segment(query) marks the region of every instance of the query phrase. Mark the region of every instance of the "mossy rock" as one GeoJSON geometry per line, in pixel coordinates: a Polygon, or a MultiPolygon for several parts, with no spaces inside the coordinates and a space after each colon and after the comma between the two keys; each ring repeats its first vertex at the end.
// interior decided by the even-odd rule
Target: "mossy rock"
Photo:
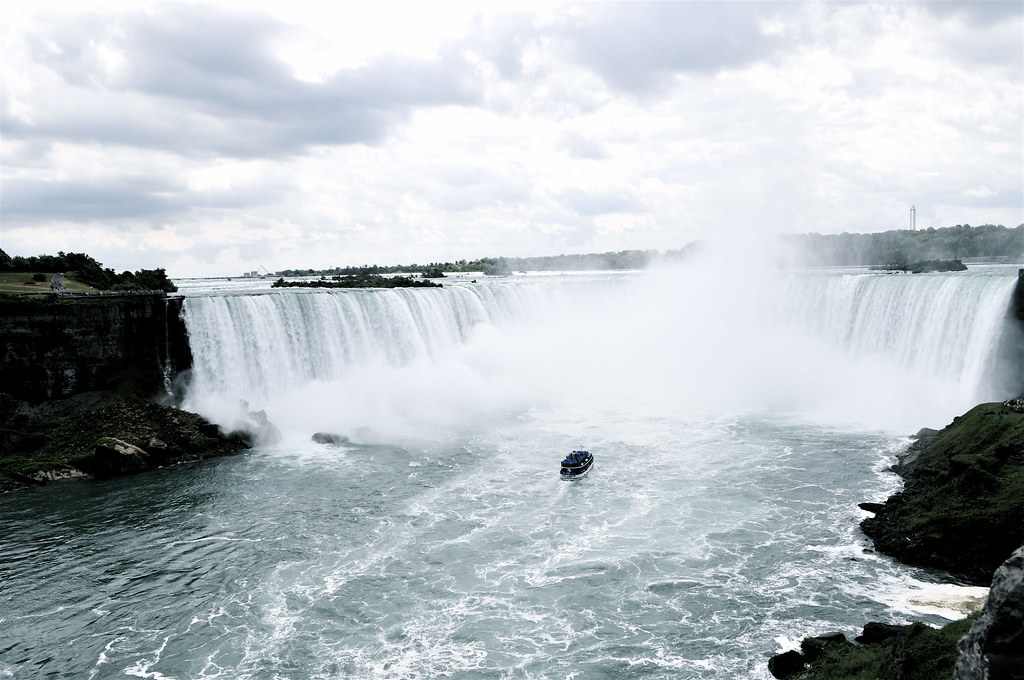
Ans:
{"type": "Polygon", "coordinates": [[[992,573],[1013,550],[1024,542],[1024,415],[997,403],[979,405],[936,434],[914,442],[893,469],[905,479],[905,489],[880,505],[872,506],[876,516],[864,520],[861,525],[865,533],[874,541],[876,549],[909,564],[951,572],[976,585],[987,585],[992,573]]]}
{"type": "MultiPolygon", "coordinates": [[[[801,644],[800,660],[804,663],[804,670],[776,676],[797,680],[933,680],[952,677],[953,669],[957,656],[957,642],[966,634],[977,614],[965,619],[953,622],[939,629],[932,628],[922,623],[915,623],[904,626],[891,626],[884,624],[870,624],[865,627],[865,635],[857,638],[874,640],[865,644],[851,642],[841,635],[834,635],[805,639],[801,644]],[[868,628],[882,626],[887,630],[885,636],[869,635],[868,628]]],[[[796,669],[800,667],[790,651],[786,667],[796,669]]]]}
{"type": "Polygon", "coordinates": [[[52,479],[75,475],[76,471],[103,476],[114,474],[109,467],[99,463],[96,456],[99,442],[123,442],[147,452],[148,465],[140,468],[125,468],[125,473],[153,467],[236,453],[250,447],[251,443],[244,435],[222,435],[216,426],[197,414],[158,404],[141,396],[134,385],[127,383],[117,390],[106,393],[97,401],[65,413],[48,412],[36,417],[8,413],[0,430],[6,444],[0,456],[0,491],[41,483],[52,479]]]}

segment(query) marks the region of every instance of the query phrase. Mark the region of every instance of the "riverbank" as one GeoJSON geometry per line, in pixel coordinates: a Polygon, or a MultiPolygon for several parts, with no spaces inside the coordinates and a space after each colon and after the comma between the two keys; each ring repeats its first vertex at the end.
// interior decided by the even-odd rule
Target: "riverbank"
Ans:
{"type": "Polygon", "coordinates": [[[981,404],[959,417],[939,432],[924,430],[892,469],[904,479],[904,489],[881,504],[861,504],[862,508],[876,514],[862,521],[861,527],[874,543],[876,549],[907,564],[949,572],[974,585],[988,585],[995,570],[1024,540],[1024,415],[1014,401],[981,404]]]}
{"type": "MultiPolygon", "coordinates": [[[[1024,542],[1024,402],[1018,399],[1000,403],[979,404],[940,431],[922,430],[893,468],[904,480],[904,489],[882,503],[861,503],[862,508],[875,514],[860,525],[873,542],[876,550],[908,564],[943,572],[948,580],[988,586],[995,575],[1004,582],[1020,583],[1020,574],[1008,575],[1003,572],[1021,569],[1007,560],[1024,542]]],[[[797,650],[773,656],[768,665],[774,677],[813,680],[870,678],[912,680],[951,677],[958,660],[957,644],[970,630],[972,638],[985,637],[989,628],[1021,629],[1020,620],[1008,621],[1007,609],[990,596],[985,612],[972,629],[977,614],[935,630],[917,622],[902,627],[872,621],[853,643],[840,633],[805,639],[797,650]]],[[[1020,585],[1015,585],[999,598],[1024,598],[1020,585]]],[[[983,677],[967,674],[963,678],[983,677]]]]}
{"type": "Polygon", "coordinates": [[[68,398],[33,404],[0,392],[0,492],[74,478],[108,478],[211,457],[235,454],[251,447],[249,437],[239,434],[223,435],[216,426],[196,414],[155,403],[129,381],[114,390],[85,392],[68,398]]]}

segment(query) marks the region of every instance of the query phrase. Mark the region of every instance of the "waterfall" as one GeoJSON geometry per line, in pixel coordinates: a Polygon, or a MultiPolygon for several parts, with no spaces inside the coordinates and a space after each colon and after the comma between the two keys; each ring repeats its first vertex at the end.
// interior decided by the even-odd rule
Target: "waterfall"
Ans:
{"type": "Polygon", "coordinates": [[[256,294],[186,297],[183,312],[194,358],[193,377],[185,405],[228,427],[237,423],[239,403],[272,411],[271,416],[303,430],[372,428],[401,430],[413,422],[445,427],[501,412],[550,403],[570,403],[592,409],[631,408],[652,416],[741,409],[791,413],[876,427],[936,426],[979,401],[1006,398],[1011,385],[996,364],[1000,343],[1005,342],[1013,277],[972,273],[920,275],[831,271],[739,276],[728,268],[686,267],[627,276],[529,277],[447,284],[441,289],[271,291],[256,294]]]}
{"type": "Polygon", "coordinates": [[[1006,387],[991,369],[1007,326],[1007,317],[1014,281],[1005,277],[957,274],[952,275],[864,274],[860,273],[835,276],[789,276],[782,298],[782,311],[791,322],[817,337],[840,348],[852,362],[872,356],[887,357],[908,373],[929,376],[948,382],[974,400],[997,398],[999,390],[1006,387]]]}

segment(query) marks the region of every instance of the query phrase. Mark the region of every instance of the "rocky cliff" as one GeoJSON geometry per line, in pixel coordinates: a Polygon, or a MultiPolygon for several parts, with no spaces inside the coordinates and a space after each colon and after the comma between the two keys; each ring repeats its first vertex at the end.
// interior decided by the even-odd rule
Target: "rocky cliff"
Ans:
{"type": "Polygon", "coordinates": [[[113,477],[168,465],[238,452],[251,446],[251,437],[240,433],[223,433],[199,415],[156,403],[154,399],[173,402],[168,390],[177,374],[192,366],[187,336],[180,314],[182,300],[159,293],[78,297],[0,296],[0,491],[76,477],[113,477]]]}
{"type": "Polygon", "coordinates": [[[959,643],[959,653],[954,672],[954,680],[1024,680],[1024,546],[1020,546],[995,573],[987,601],[980,615],[967,634],[959,643]]]}
{"type": "Polygon", "coordinates": [[[186,332],[180,316],[182,299],[161,294],[84,297],[0,297],[0,390],[16,399],[33,403],[64,398],[87,391],[109,389],[128,371],[155,394],[174,373],[191,367],[191,359],[186,332]]]}

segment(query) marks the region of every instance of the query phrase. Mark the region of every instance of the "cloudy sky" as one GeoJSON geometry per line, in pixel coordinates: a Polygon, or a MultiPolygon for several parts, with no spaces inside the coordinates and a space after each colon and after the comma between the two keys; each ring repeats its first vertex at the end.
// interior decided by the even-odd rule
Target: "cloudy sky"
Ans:
{"type": "Polygon", "coordinates": [[[917,205],[917,227],[1024,223],[1024,2],[532,2],[330,3],[293,0],[270,2],[35,2],[28,10],[2,9],[0,245],[10,256],[84,251],[115,270],[164,267],[171,276],[235,275],[247,270],[444,261],[466,258],[678,248],[696,239],[743,239],[751,234],[867,232],[909,227],[909,206],[917,205]]]}

